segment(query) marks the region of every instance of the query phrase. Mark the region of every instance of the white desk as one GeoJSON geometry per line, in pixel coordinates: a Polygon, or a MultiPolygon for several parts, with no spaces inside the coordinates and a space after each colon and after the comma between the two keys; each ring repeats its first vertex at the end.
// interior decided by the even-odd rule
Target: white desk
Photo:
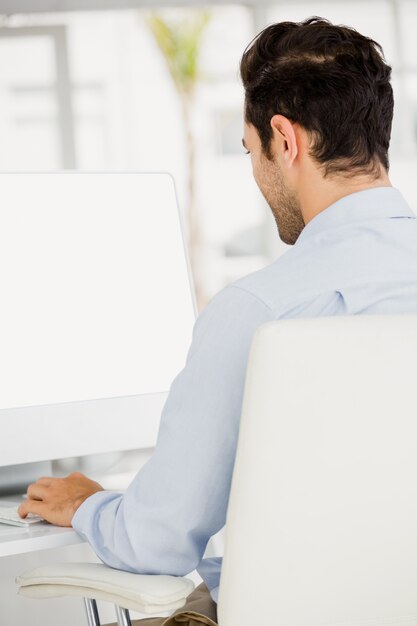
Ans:
{"type": "Polygon", "coordinates": [[[34,525],[28,528],[22,528],[10,525],[0,524],[0,557],[10,556],[20,554],[25,554],[46,549],[53,549],[83,543],[85,542],[72,528],[62,528],[46,524],[34,525]]]}
{"type": "MultiPolygon", "coordinates": [[[[47,524],[33,525],[27,528],[24,528],[0,523],[0,558],[14,555],[31,553],[36,551],[54,549],[84,543],[86,542],[71,528],[64,528],[47,524]]],[[[100,481],[104,488],[119,491],[123,491],[127,486],[134,476],[135,472],[125,472],[106,476],[102,481],[100,477],[94,477],[100,481]]],[[[5,497],[0,497],[0,505],[7,506],[21,502],[20,498],[16,496],[5,497]]],[[[150,451],[143,451],[140,466],[150,457],[150,451]]]]}

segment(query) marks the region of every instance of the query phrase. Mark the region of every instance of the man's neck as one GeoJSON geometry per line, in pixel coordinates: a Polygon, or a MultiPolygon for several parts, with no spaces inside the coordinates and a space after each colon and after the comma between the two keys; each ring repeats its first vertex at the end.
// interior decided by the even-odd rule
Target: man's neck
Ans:
{"type": "Polygon", "coordinates": [[[376,179],[369,179],[369,177],[364,177],[358,176],[351,179],[336,179],[328,180],[318,176],[316,180],[310,180],[309,185],[300,195],[300,204],[305,224],[312,220],[318,214],[342,198],[353,193],[379,187],[388,187],[392,186],[390,181],[386,172],[376,179]]]}

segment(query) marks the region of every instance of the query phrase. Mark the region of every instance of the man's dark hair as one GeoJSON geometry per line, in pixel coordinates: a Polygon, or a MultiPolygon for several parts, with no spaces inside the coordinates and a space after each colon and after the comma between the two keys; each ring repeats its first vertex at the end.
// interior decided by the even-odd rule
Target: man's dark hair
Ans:
{"type": "Polygon", "coordinates": [[[354,171],[378,176],[380,164],[389,169],[388,153],[393,111],[393,95],[390,83],[391,68],[385,61],[381,46],[373,40],[360,34],[353,28],[335,25],[320,17],[313,17],[301,22],[281,22],[266,27],[246,48],[241,61],[240,70],[245,92],[245,120],[257,129],[264,154],[272,160],[270,145],[272,137],[271,118],[276,114],[281,114],[300,125],[311,134],[312,145],[310,154],[323,166],[324,174],[354,171]]]}

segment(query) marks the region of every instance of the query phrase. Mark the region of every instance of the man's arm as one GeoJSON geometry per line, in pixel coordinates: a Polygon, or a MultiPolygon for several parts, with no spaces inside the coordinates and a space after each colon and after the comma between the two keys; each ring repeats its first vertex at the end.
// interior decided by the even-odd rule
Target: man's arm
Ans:
{"type": "MultiPolygon", "coordinates": [[[[124,495],[103,491],[97,483],[88,485],[78,476],[80,490],[85,489],[86,498],[76,511],[71,523],[76,531],[88,540],[99,557],[111,567],[142,573],[184,575],[195,569],[203,556],[208,540],[224,526],[239,429],[241,407],[247,360],[252,337],[257,327],[273,318],[272,311],[252,294],[232,285],[217,295],[197,320],[185,367],[173,382],[162,416],[157,445],[151,458],[139,472],[124,495]],[[94,490],[87,497],[88,489],[94,490]]],[[[44,506],[42,515],[47,519],[54,503],[41,502],[44,506]]],[[[70,502],[67,515],[72,515],[70,502]]]]}

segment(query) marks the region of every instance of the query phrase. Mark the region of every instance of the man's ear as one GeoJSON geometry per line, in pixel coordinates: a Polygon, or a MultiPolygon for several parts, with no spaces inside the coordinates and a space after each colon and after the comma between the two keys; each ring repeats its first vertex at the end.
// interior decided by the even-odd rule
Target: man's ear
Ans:
{"type": "Polygon", "coordinates": [[[297,139],[293,124],[289,119],[282,115],[277,114],[272,117],[270,122],[273,133],[273,150],[286,165],[291,166],[298,154],[298,148],[297,139]]]}

